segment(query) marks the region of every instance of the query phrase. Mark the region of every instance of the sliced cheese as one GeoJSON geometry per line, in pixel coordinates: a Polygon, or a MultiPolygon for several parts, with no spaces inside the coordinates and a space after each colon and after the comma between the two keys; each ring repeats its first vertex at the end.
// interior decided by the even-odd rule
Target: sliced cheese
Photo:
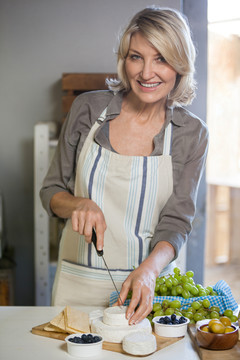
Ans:
{"type": "Polygon", "coordinates": [[[50,325],[51,324],[56,327],[64,331],[66,330],[65,324],[64,311],[61,312],[55,317],[50,321],[50,325]]]}
{"type": "Polygon", "coordinates": [[[44,326],[44,330],[46,331],[55,332],[66,333],[66,331],[58,327],[53,325],[50,323],[48,323],[48,324],[44,326]]]}
{"type": "Polygon", "coordinates": [[[133,355],[142,355],[140,356],[148,355],[156,351],[157,347],[156,339],[154,335],[152,334],[148,334],[141,332],[138,331],[127,335],[123,338],[122,347],[125,352],[130,354],[133,355]]]}
{"type": "Polygon", "coordinates": [[[136,331],[151,334],[152,332],[152,328],[150,323],[148,319],[146,318],[139,323],[135,325],[122,325],[118,326],[114,325],[115,326],[105,324],[103,321],[99,320],[93,320],[91,326],[91,332],[98,334],[102,336],[104,341],[110,342],[113,343],[121,343],[126,335],[136,332],[136,331]]]}
{"type": "Polygon", "coordinates": [[[85,332],[90,332],[89,320],[89,316],[88,314],[76,309],[69,306],[66,306],[64,310],[65,325],[66,331],[70,333],[85,332]]]}
{"type": "Polygon", "coordinates": [[[115,326],[128,325],[128,321],[126,318],[126,316],[127,306],[112,306],[114,307],[109,307],[104,310],[103,315],[103,322],[108,325],[115,326]]]}

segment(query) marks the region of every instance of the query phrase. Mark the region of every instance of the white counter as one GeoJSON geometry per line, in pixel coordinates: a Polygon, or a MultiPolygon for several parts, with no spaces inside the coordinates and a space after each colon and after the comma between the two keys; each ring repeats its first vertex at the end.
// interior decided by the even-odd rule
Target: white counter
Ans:
{"type": "MultiPolygon", "coordinates": [[[[31,328],[49,321],[61,311],[64,307],[0,307],[0,360],[59,360],[63,359],[65,360],[78,359],[68,355],[66,345],[64,341],[54,339],[31,334],[31,328]]],[[[200,360],[194,349],[188,334],[184,338],[173,344],[147,357],[139,357],[140,359],[157,360],[155,359],[167,360],[171,359],[186,360],[200,360]]],[[[84,358],[91,360],[133,360],[134,357],[114,352],[103,350],[102,356],[84,358]]],[[[82,311],[89,312],[97,308],[89,307],[81,307],[82,311]]]]}

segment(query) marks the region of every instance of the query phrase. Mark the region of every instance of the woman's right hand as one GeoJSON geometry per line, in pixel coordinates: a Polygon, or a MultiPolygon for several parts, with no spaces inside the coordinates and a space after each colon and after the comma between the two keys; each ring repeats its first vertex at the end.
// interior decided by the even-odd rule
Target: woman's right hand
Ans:
{"type": "Polygon", "coordinates": [[[58,216],[62,218],[71,218],[73,230],[77,232],[81,235],[85,235],[85,240],[89,243],[91,242],[92,232],[92,228],[95,228],[97,239],[97,249],[102,251],[104,242],[104,233],[106,229],[106,224],[103,212],[97,204],[93,201],[87,198],[76,197],[69,193],[65,192],[60,192],[53,195],[50,204],[52,211],[58,216]]]}
{"type": "Polygon", "coordinates": [[[80,235],[84,235],[86,242],[90,243],[92,236],[92,229],[95,228],[97,239],[97,249],[102,251],[104,242],[104,233],[106,229],[106,224],[104,216],[102,211],[97,204],[93,201],[89,199],[85,198],[80,198],[79,203],[76,209],[72,213],[71,217],[73,230],[79,233],[80,235]]]}

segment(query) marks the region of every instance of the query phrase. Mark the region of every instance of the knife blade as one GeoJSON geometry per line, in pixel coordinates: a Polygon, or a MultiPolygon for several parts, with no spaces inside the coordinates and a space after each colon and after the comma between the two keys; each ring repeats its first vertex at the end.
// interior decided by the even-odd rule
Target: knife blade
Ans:
{"type": "Polygon", "coordinates": [[[111,274],[106,262],[103,254],[103,250],[98,250],[97,247],[97,240],[96,233],[93,227],[92,232],[92,243],[93,243],[96,250],[98,256],[102,257],[104,263],[110,277],[116,291],[119,299],[122,305],[123,306],[124,306],[123,302],[120,296],[120,294],[118,290],[111,274]]]}

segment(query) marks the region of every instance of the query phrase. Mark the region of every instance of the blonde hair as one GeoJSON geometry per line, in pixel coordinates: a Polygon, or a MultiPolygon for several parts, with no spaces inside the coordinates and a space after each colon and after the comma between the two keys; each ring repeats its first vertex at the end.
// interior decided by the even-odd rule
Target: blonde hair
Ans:
{"type": "Polygon", "coordinates": [[[117,55],[117,64],[118,80],[114,79],[108,79],[107,82],[110,90],[117,91],[121,90],[130,91],[130,85],[125,70],[125,61],[128,54],[131,38],[134,33],[139,32],[151,43],[164,58],[169,65],[177,72],[176,82],[174,87],[168,97],[168,105],[173,106],[180,106],[190,104],[195,96],[196,84],[194,78],[195,67],[194,66],[196,53],[191,36],[190,29],[187,21],[181,13],[173,9],[152,6],[146,8],[138,13],[134,16],[125,30],[120,40],[117,55]]]}

